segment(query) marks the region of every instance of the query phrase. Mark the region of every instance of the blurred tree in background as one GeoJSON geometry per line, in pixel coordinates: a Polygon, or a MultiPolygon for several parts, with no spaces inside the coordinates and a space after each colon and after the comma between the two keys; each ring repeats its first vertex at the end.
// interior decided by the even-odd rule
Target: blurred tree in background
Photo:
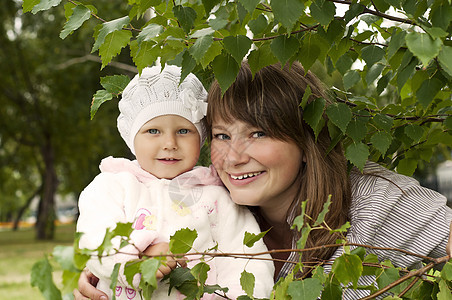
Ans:
{"type": "MultiPolygon", "coordinates": [[[[98,165],[102,157],[110,155],[127,155],[127,150],[116,129],[117,108],[114,102],[101,108],[106,113],[99,113],[95,120],[91,121],[89,108],[93,93],[99,88],[99,77],[113,72],[129,75],[134,74],[133,69],[127,69],[119,56],[117,64],[100,71],[99,58],[89,55],[92,29],[88,26],[64,41],[59,38],[59,32],[65,21],[64,12],[59,10],[49,11],[37,16],[22,13],[22,1],[3,0],[0,12],[0,124],[0,221],[9,221],[18,220],[26,210],[33,198],[39,198],[36,228],[36,238],[41,239],[53,239],[55,212],[55,197],[57,193],[64,194],[73,193],[76,197],[98,172],[98,165]]],[[[121,8],[111,3],[105,3],[117,10],[121,14],[121,8]]],[[[129,59],[127,54],[125,60],[129,59]]]]}

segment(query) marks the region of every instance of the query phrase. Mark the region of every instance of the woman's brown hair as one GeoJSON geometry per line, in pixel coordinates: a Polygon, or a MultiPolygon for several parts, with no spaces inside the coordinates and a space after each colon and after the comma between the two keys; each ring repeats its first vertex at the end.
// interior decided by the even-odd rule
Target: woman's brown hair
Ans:
{"type": "MultiPolygon", "coordinates": [[[[317,77],[310,72],[306,73],[300,64],[296,62],[291,65],[287,65],[282,68],[280,64],[270,65],[260,70],[253,76],[248,63],[243,62],[236,80],[228,90],[222,95],[218,83],[214,82],[209,92],[207,120],[209,131],[215,118],[220,118],[226,122],[240,120],[254,127],[262,129],[268,137],[293,142],[300,148],[305,161],[298,174],[299,190],[287,214],[288,219],[293,211],[295,216],[301,214],[301,202],[307,199],[306,214],[312,218],[304,220],[312,225],[321,211],[329,195],[332,195],[329,211],[325,218],[325,222],[332,229],[339,228],[347,221],[351,198],[350,183],[347,171],[347,163],[340,143],[327,153],[331,140],[326,127],[320,132],[316,140],[313,130],[303,119],[303,112],[300,103],[308,85],[312,93],[308,100],[308,104],[315,99],[321,97],[326,100],[327,105],[332,103],[327,95],[326,90],[317,77]]],[[[335,243],[337,237],[326,230],[313,230],[308,238],[306,248],[335,243]]],[[[311,263],[329,259],[334,252],[336,248],[326,248],[303,253],[302,259],[306,267],[311,263]]],[[[311,268],[304,268],[303,273],[308,274],[311,268]]],[[[299,238],[299,232],[294,232],[294,238],[299,238]]]]}

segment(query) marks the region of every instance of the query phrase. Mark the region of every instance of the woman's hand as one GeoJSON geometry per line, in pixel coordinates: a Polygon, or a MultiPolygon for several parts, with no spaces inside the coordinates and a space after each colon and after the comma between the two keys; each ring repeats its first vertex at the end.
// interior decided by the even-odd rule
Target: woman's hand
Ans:
{"type": "Polygon", "coordinates": [[[73,293],[75,300],[84,300],[88,299],[99,300],[107,300],[108,298],[106,294],[96,288],[97,283],[99,279],[86,268],[81,274],[78,283],[78,289],[74,289],[73,293]]]}
{"type": "Polygon", "coordinates": [[[450,227],[449,238],[448,243],[446,247],[446,251],[450,258],[451,256],[452,258],[452,223],[451,221],[450,227]]]}
{"type": "MultiPolygon", "coordinates": [[[[186,258],[176,258],[170,255],[166,257],[166,261],[165,264],[162,264],[157,271],[156,276],[157,279],[162,279],[164,276],[169,274],[172,270],[176,268],[178,264],[182,267],[187,267],[186,258]]],[[[151,245],[142,253],[146,256],[152,257],[160,255],[169,254],[169,244],[164,242],[151,245]]]]}

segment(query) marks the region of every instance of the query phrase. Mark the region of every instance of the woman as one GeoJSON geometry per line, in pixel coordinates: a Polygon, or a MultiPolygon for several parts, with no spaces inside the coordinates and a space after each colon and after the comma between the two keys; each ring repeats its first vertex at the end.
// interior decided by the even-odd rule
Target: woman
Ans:
{"type": "MultiPolygon", "coordinates": [[[[264,238],[269,249],[292,249],[299,234],[290,228],[295,217],[300,214],[300,203],[308,198],[306,214],[315,220],[328,196],[332,194],[332,203],[324,221],[332,228],[337,228],[349,221],[351,226],[347,234],[348,241],[367,245],[400,248],[416,253],[437,257],[445,256],[452,217],[452,210],[445,205],[446,199],[438,193],[421,187],[411,178],[394,173],[372,163],[367,164],[363,175],[355,169],[348,175],[346,160],[339,144],[327,154],[327,150],[331,142],[326,127],[321,131],[316,140],[313,132],[303,119],[303,111],[299,104],[308,85],[312,93],[308,101],[321,97],[328,99],[321,84],[310,72],[306,74],[298,62],[283,68],[279,65],[268,66],[253,76],[248,65],[244,63],[235,82],[222,97],[218,83],[213,84],[209,92],[207,121],[211,132],[211,149],[212,161],[221,179],[229,191],[234,202],[250,207],[263,230],[271,229],[264,238]]],[[[304,253],[302,259],[307,265],[302,272],[309,277],[311,264],[338,257],[342,249],[327,248],[304,253]]],[[[286,276],[292,269],[292,264],[280,262],[297,260],[297,253],[273,254],[276,269],[275,279],[286,276]]],[[[398,267],[411,267],[420,263],[419,258],[394,253],[376,251],[380,259],[389,259],[398,267]]],[[[337,237],[326,231],[317,230],[310,233],[306,247],[335,243],[337,237]]],[[[78,285],[84,294],[98,300],[101,293],[94,290],[84,274],[78,285]]],[[[367,291],[358,291],[347,296],[352,299],[367,295],[367,291]]],[[[78,299],[84,299],[75,291],[78,299]]]]}

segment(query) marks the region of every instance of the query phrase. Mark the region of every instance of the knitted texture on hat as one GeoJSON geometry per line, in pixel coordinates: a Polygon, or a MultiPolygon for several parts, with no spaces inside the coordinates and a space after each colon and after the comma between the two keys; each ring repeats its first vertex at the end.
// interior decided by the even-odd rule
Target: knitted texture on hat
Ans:
{"type": "Polygon", "coordinates": [[[164,115],[177,115],[185,118],[194,124],[198,131],[202,146],[206,136],[206,128],[201,120],[205,117],[207,109],[207,93],[202,84],[195,75],[190,73],[180,84],[181,72],[181,68],[176,66],[167,65],[162,71],[159,66],[144,68],[141,75],[136,75],[125,88],[123,92],[122,98],[119,102],[119,106],[120,114],[117,120],[117,126],[121,136],[129,147],[133,154],[135,154],[134,145],[134,138],[141,127],[150,120],[156,117],[164,115]]]}

